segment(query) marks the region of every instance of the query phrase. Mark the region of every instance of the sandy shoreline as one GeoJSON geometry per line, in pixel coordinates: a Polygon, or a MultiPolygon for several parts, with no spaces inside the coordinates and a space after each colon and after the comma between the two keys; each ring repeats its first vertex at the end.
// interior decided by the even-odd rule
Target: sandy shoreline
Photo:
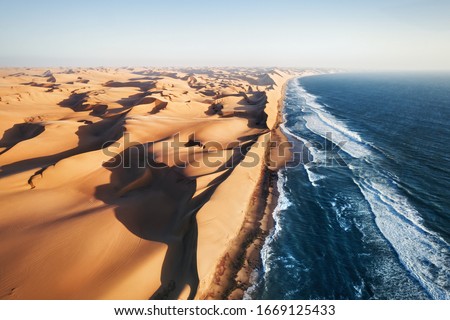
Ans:
{"type": "MultiPolygon", "coordinates": [[[[252,273],[260,270],[262,266],[261,254],[261,250],[267,237],[274,226],[273,211],[277,205],[279,193],[277,187],[278,176],[277,173],[280,168],[271,166],[270,157],[271,149],[269,146],[266,150],[266,156],[265,163],[261,169],[261,173],[250,202],[246,210],[245,220],[238,235],[222,257],[216,268],[214,282],[210,287],[208,293],[199,298],[204,299],[242,299],[246,290],[252,285],[252,273]]],[[[282,86],[280,98],[277,103],[277,114],[275,119],[274,126],[271,131],[271,141],[275,141],[278,143],[288,141],[278,126],[283,122],[282,113],[286,88],[288,81],[299,76],[297,75],[287,78],[282,86]]],[[[286,160],[290,157],[288,153],[286,160]]]]}
{"type": "Polygon", "coordinates": [[[91,69],[0,69],[0,130],[3,134],[0,140],[0,200],[3,210],[0,216],[2,273],[0,277],[0,298],[5,299],[168,299],[240,298],[248,280],[248,271],[257,265],[264,238],[272,224],[270,210],[275,168],[285,162],[286,155],[280,156],[265,144],[270,137],[280,139],[278,127],[282,88],[286,81],[297,74],[287,71],[251,69],[118,69],[95,68],[91,69]],[[274,161],[265,166],[269,153],[274,161]]]}
{"type": "MultiPolygon", "coordinates": [[[[238,235],[221,260],[216,270],[216,282],[211,288],[210,293],[201,298],[220,299],[242,299],[246,290],[254,284],[253,273],[260,273],[262,267],[261,250],[274,225],[273,213],[278,203],[278,171],[282,168],[284,161],[291,161],[290,147],[288,151],[284,146],[283,150],[287,152],[284,158],[274,166],[269,159],[276,159],[281,151],[274,148],[267,148],[265,165],[263,166],[259,181],[252,196],[252,200],[247,209],[246,219],[238,235]],[[272,152],[272,157],[268,156],[272,152]]],[[[303,71],[295,73],[284,81],[281,91],[281,96],[277,104],[277,113],[271,133],[271,141],[276,141],[278,145],[286,143],[289,145],[288,139],[279,127],[283,122],[284,99],[288,83],[294,79],[323,73],[316,71],[303,71]]],[[[308,156],[304,154],[304,158],[308,156]]]]}

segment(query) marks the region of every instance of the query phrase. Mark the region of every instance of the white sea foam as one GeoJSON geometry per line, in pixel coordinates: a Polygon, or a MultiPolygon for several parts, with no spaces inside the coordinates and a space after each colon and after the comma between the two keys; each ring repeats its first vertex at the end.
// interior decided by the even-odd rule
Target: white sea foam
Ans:
{"type": "Polygon", "coordinates": [[[355,294],[356,298],[361,299],[362,297],[362,291],[365,285],[363,280],[361,278],[361,283],[359,284],[354,284],[353,287],[355,290],[355,294]]]}
{"type": "Polygon", "coordinates": [[[355,158],[360,158],[369,156],[371,153],[370,148],[363,141],[363,140],[358,133],[351,130],[342,122],[326,111],[323,106],[318,103],[315,96],[308,93],[299,85],[297,85],[296,90],[297,96],[305,101],[304,105],[302,105],[302,109],[305,113],[303,117],[306,122],[306,126],[309,130],[322,137],[329,140],[340,147],[345,152],[355,158]]]}
{"type": "Polygon", "coordinates": [[[253,269],[251,273],[249,279],[249,283],[253,284],[245,291],[243,296],[243,300],[252,300],[252,296],[254,293],[256,291],[259,278],[259,273],[257,269],[253,269]]]}
{"type": "Polygon", "coordinates": [[[269,243],[276,239],[282,228],[281,223],[280,225],[281,212],[287,209],[292,204],[286,194],[284,188],[288,178],[284,175],[284,171],[280,170],[278,173],[277,188],[279,193],[277,205],[273,211],[274,227],[270,234],[266,239],[265,244],[269,243]]]}
{"type": "Polygon", "coordinates": [[[354,179],[371,208],[375,216],[375,221],[380,231],[391,244],[397,253],[401,262],[422,285],[434,299],[450,299],[450,266],[450,254],[449,245],[440,237],[425,227],[418,211],[396,190],[395,185],[389,183],[388,179],[383,183],[381,178],[376,179],[376,175],[382,174],[374,171],[369,167],[365,169],[359,168],[354,179]]]}
{"type": "Polygon", "coordinates": [[[353,212],[352,203],[350,199],[345,199],[344,203],[338,202],[338,198],[336,197],[331,203],[333,209],[336,214],[336,219],[340,227],[345,231],[349,231],[351,227],[352,223],[351,219],[347,216],[349,216],[349,212],[353,212]]]}
{"type": "Polygon", "coordinates": [[[317,182],[325,178],[325,176],[312,171],[311,167],[311,163],[304,165],[309,180],[313,186],[317,187],[318,186],[317,182]]]}
{"type": "Polygon", "coordinates": [[[286,178],[284,174],[284,170],[280,170],[278,173],[277,188],[279,193],[277,205],[272,213],[274,221],[274,227],[266,238],[263,246],[261,250],[262,264],[264,273],[270,272],[270,265],[266,262],[268,262],[272,253],[271,244],[274,240],[275,241],[282,230],[282,226],[280,222],[281,216],[281,212],[287,209],[292,204],[288,198],[284,189],[284,186],[286,182],[286,178]]]}
{"type": "MultiPolygon", "coordinates": [[[[292,204],[289,200],[284,189],[287,178],[284,174],[284,170],[279,170],[278,173],[277,188],[279,193],[278,200],[277,204],[272,213],[274,221],[274,227],[266,238],[261,250],[262,270],[264,277],[270,270],[270,260],[273,255],[271,244],[276,240],[279,234],[282,230],[282,226],[280,222],[281,212],[289,208],[292,204]]],[[[251,295],[256,289],[259,284],[258,277],[260,273],[255,273],[253,278],[249,282],[253,284],[248,288],[244,294],[244,299],[251,299],[251,295]]]]}
{"type": "Polygon", "coordinates": [[[320,150],[315,147],[307,140],[297,135],[287,128],[286,128],[284,124],[280,125],[283,133],[294,138],[299,141],[303,143],[303,147],[308,149],[308,154],[312,157],[312,161],[315,165],[316,164],[326,163],[328,159],[327,160],[327,155],[326,151],[322,150],[320,150]]]}

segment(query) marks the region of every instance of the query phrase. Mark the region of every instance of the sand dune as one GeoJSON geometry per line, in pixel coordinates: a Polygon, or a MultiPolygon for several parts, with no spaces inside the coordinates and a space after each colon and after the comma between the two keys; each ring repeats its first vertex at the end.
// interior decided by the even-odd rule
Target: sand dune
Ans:
{"type": "MultiPolygon", "coordinates": [[[[231,276],[223,273],[223,259],[245,248],[249,243],[241,243],[246,228],[254,228],[259,222],[247,226],[255,192],[263,180],[269,150],[266,143],[271,136],[279,138],[277,131],[278,106],[284,82],[295,74],[287,71],[248,69],[198,69],[168,70],[128,68],[116,69],[96,68],[80,69],[1,69],[0,75],[0,298],[8,299],[194,299],[225,297],[222,284],[231,276]]],[[[270,168],[278,167],[286,158],[274,156],[275,163],[267,163],[270,168]]]]}

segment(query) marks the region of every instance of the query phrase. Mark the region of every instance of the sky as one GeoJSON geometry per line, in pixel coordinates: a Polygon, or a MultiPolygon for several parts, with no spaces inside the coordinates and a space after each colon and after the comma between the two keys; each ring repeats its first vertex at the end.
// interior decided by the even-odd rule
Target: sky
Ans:
{"type": "Polygon", "coordinates": [[[334,68],[380,70],[450,70],[450,0],[307,0],[247,1],[243,0],[139,1],[135,0],[119,1],[84,1],[46,1],[0,0],[0,67],[15,66],[40,67],[67,66],[237,66],[334,68]]]}

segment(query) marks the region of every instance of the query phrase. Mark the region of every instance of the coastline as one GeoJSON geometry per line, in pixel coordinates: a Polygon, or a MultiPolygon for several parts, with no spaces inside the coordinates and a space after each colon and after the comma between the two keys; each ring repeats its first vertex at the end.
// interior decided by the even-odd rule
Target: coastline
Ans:
{"type": "MultiPolygon", "coordinates": [[[[261,251],[265,243],[266,238],[274,227],[274,220],[273,213],[278,203],[279,192],[278,187],[278,171],[283,168],[284,164],[291,160],[290,149],[273,148],[273,145],[268,145],[265,149],[265,160],[260,173],[258,182],[255,186],[250,202],[247,206],[244,221],[239,232],[217,263],[214,273],[214,280],[206,292],[201,295],[199,299],[228,299],[239,300],[244,298],[245,291],[252,286],[253,274],[260,271],[262,267],[261,251]]],[[[285,95],[289,82],[299,78],[321,74],[323,72],[311,71],[303,71],[297,72],[289,70],[290,75],[284,79],[280,89],[281,94],[276,103],[276,108],[267,104],[266,108],[271,108],[269,112],[272,117],[268,119],[268,125],[272,124],[270,134],[270,141],[276,141],[276,146],[290,146],[288,137],[283,133],[280,125],[283,123],[283,114],[285,95]]]]}
{"type": "MultiPolygon", "coordinates": [[[[203,299],[227,299],[238,300],[243,299],[246,290],[253,285],[252,280],[254,272],[259,272],[262,266],[261,251],[264,245],[266,238],[274,227],[273,212],[277,205],[279,193],[277,185],[278,179],[278,172],[286,161],[290,160],[289,150],[280,156],[280,150],[276,150],[273,145],[269,144],[264,149],[264,159],[259,178],[247,207],[244,221],[238,234],[229,245],[225,253],[220,259],[215,269],[214,278],[206,293],[198,298],[203,299]]],[[[297,73],[286,78],[281,87],[281,94],[276,104],[276,113],[270,133],[270,142],[276,142],[275,147],[288,140],[281,130],[280,125],[283,121],[282,111],[283,113],[285,95],[288,83],[302,75],[297,73]]]]}

